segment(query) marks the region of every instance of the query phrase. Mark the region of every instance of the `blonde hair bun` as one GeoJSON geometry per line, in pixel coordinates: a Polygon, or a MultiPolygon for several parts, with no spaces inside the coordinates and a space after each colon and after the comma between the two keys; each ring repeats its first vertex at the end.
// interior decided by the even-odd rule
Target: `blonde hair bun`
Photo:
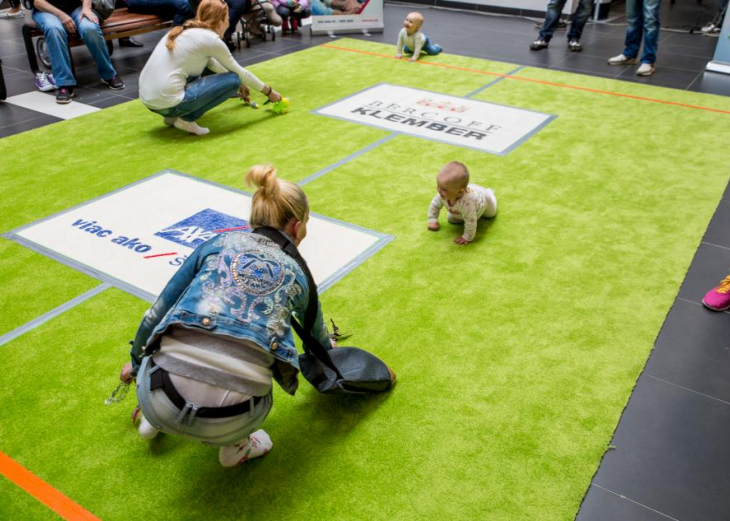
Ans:
{"type": "Polygon", "coordinates": [[[280,188],[278,180],[276,176],[276,168],[272,165],[256,165],[249,170],[245,180],[247,185],[258,188],[257,193],[259,193],[266,199],[276,199],[280,192],[280,188]]]}

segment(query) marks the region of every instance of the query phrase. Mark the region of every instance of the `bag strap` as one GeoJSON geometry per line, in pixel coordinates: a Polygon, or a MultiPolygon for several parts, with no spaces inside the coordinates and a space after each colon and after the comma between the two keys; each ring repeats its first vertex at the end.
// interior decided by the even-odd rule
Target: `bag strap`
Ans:
{"type": "Polygon", "coordinates": [[[307,264],[292,241],[291,241],[278,230],[269,226],[255,228],[251,232],[266,237],[275,243],[300,266],[307,279],[309,289],[307,306],[304,318],[304,327],[292,316],[291,324],[302,341],[304,350],[330,368],[341,380],[342,376],[333,362],[328,352],[310,332],[317,318],[317,286],[307,264]]]}

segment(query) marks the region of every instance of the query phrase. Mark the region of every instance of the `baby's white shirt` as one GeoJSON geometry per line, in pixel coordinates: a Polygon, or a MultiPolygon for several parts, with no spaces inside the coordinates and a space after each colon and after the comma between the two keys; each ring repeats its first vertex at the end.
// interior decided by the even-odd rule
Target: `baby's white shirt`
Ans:
{"type": "Polygon", "coordinates": [[[451,205],[446,199],[444,199],[438,194],[434,197],[429,208],[428,217],[428,222],[438,222],[438,218],[442,207],[446,206],[447,210],[449,214],[464,221],[464,232],[462,236],[466,241],[472,241],[475,235],[477,226],[477,221],[483,214],[493,196],[493,192],[489,189],[480,186],[475,184],[469,184],[464,194],[451,205]]]}

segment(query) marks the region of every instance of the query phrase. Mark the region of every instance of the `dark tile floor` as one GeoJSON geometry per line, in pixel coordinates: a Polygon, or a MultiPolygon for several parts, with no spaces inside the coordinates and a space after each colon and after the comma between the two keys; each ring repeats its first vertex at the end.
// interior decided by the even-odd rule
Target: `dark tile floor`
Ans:
{"type": "MultiPolygon", "coordinates": [[[[616,430],[611,447],[591,483],[577,517],[578,521],[657,521],[669,519],[706,521],[730,519],[730,406],[730,313],[713,313],[701,307],[701,298],[730,268],[730,187],[720,204],[656,342],[655,347],[616,430]]],[[[532,53],[527,46],[537,35],[536,20],[421,7],[426,17],[427,33],[450,53],[706,93],[730,95],[730,76],[704,72],[705,64],[712,59],[717,39],[689,33],[711,19],[717,10],[717,0],[664,2],[656,75],[644,79],[634,75],[635,67],[610,67],[605,59],[622,51],[625,26],[622,4],[611,5],[608,22],[588,23],[583,36],[584,52],[569,53],[561,29],[547,50],[532,53]]],[[[111,92],[100,83],[88,53],[82,48],[73,49],[79,80],[78,101],[103,108],[137,98],[137,78],[160,34],[154,33],[138,37],[146,46],[140,49],[116,48],[112,59],[128,86],[124,91],[111,92]]],[[[0,51],[9,97],[34,90],[20,33],[21,21],[0,21],[0,51]]],[[[305,30],[298,36],[278,37],[275,42],[258,42],[233,54],[244,67],[328,41],[328,37],[311,37],[305,30]]],[[[54,117],[0,102],[0,138],[59,121],[54,117]]],[[[386,30],[381,34],[356,37],[393,44],[409,5],[387,4],[385,10],[386,30]]]]}

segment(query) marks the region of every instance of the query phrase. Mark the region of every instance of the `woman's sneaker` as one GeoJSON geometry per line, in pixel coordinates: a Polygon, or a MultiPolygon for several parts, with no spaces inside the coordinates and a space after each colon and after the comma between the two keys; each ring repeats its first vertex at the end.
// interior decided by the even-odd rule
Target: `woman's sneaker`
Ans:
{"type": "Polygon", "coordinates": [[[702,300],[703,305],[712,310],[717,311],[724,311],[730,308],[730,274],[719,285],[708,292],[702,300]]]}
{"type": "Polygon", "coordinates": [[[273,443],[268,435],[264,430],[260,429],[250,435],[248,440],[245,442],[219,448],[219,462],[225,467],[233,467],[255,458],[263,456],[272,449],[273,443]]]}
{"type": "Polygon", "coordinates": [[[570,40],[568,43],[568,47],[571,52],[579,52],[583,50],[582,46],[579,41],[580,40],[570,40]]]}
{"type": "Polygon", "coordinates": [[[204,135],[209,133],[209,129],[204,127],[200,127],[196,122],[192,122],[186,121],[181,118],[177,118],[173,123],[174,127],[192,134],[197,135],[204,135]]]}
{"type": "Polygon", "coordinates": [[[70,103],[75,95],[72,87],[62,87],[58,89],[56,96],[56,100],[57,104],[66,104],[70,103]]]}
{"type": "Polygon", "coordinates": [[[57,87],[54,80],[53,75],[43,72],[41,73],[37,73],[35,79],[35,85],[38,90],[42,92],[48,92],[56,89],[57,87]]]}

